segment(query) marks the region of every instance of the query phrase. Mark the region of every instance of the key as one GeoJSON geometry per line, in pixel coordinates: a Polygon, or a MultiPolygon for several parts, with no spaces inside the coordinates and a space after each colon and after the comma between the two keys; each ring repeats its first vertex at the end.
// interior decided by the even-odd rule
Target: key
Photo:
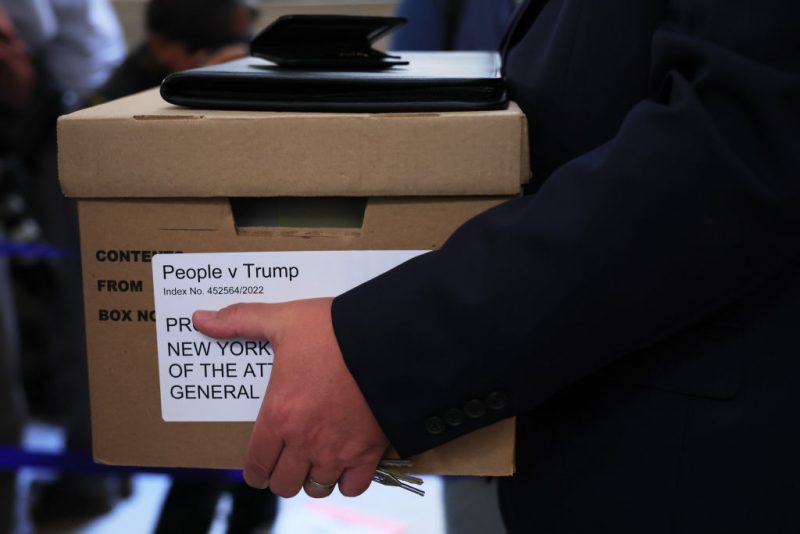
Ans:
{"type": "Polygon", "coordinates": [[[384,474],[391,476],[395,478],[399,481],[409,484],[421,485],[425,482],[422,479],[411,475],[382,467],[379,465],[378,471],[384,474]]]}
{"type": "Polygon", "coordinates": [[[425,482],[422,479],[408,474],[397,471],[397,469],[407,469],[413,467],[413,462],[409,460],[399,459],[387,459],[381,460],[373,480],[384,485],[400,487],[423,497],[425,492],[409,484],[421,485],[425,482]]]}
{"type": "Polygon", "coordinates": [[[395,486],[411,492],[420,496],[425,496],[425,491],[415,487],[406,482],[407,481],[414,484],[422,484],[424,480],[412,476],[391,472],[379,467],[375,472],[372,480],[386,486],[395,486]]]}
{"type": "Polygon", "coordinates": [[[397,470],[398,469],[407,469],[413,467],[413,462],[409,460],[399,459],[387,459],[385,458],[379,462],[378,468],[393,475],[403,482],[421,485],[425,482],[422,479],[397,470]]]}
{"type": "Polygon", "coordinates": [[[379,463],[379,468],[387,468],[391,469],[398,468],[408,468],[413,467],[413,462],[410,460],[399,459],[383,458],[379,463]]]}

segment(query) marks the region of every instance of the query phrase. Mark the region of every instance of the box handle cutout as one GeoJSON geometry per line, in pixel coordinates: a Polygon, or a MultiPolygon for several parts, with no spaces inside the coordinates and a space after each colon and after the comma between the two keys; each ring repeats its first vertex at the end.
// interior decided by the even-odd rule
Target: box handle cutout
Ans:
{"type": "Polygon", "coordinates": [[[237,230],[252,228],[267,228],[362,229],[367,201],[367,197],[272,197],[270,198],[230,198],[231,210],[237,230]]]}

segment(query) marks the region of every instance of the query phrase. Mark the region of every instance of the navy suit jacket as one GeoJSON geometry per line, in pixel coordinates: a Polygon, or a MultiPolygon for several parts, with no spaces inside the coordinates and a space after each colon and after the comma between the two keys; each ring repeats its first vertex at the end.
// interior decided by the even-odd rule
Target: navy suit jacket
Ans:
{"type": "Polygon", "coordinates": [[[506,72],[512,95],[528,116],[535,192],[486,212],[461,227],[441,249],[414,260],[334,300],[334,328],[347,363],[386,434],[403,454],[414,454],[502,418],[518,415],[518,473],[500,488],[505,517],[511,532],[560,533],[701,533],[800,532],[800,162],[800,3],[795,0],[532,0],[524,5],[506,44],[506,72]],[[483,414],[437,433],[425,421],[478,400],[490,406],[483,414]]]}

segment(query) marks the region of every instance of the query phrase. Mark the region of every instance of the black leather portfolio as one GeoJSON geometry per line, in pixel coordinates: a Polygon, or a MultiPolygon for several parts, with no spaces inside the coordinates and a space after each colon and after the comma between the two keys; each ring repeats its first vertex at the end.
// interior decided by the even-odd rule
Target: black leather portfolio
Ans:
{"type": "Polygon", "coordinates": [[[385,68],[408,63],[400,58],[375,49],[372,43],[408,22],[403,17],[383,17],[328,15],[287,15],[280,18],[260,32],[251,42],[250,47],[252,55],[270,60],[282,67],[330,68],[385,68]]]}
{"type": "Polygon", "coordinates": [[[218,65],[180,72],[168,76],[161,85],[161,95],[166,101],[178,105],[201,108],[284,111],[363,112],[456,111],[502,109],[507,105],[506,87],[502,75],[500,55],[494,52],[399,52],[388,54],[373,49],[371,43],[405,20],[391,17],[291,16],[280,19],[257,36],[250,45],[253,56],[218,65]]]}

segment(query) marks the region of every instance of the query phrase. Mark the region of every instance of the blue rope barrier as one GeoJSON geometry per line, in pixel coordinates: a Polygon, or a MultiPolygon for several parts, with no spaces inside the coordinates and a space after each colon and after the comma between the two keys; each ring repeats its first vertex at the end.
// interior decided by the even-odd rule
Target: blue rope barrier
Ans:
{"type": "Polygon", "coordinates": [[[23,467],[47,468],[62,471],[68,471],[90,473],[102,473],[133,474],[137,473],[162,474],[185,478],[228,479],[234,481],[242,481],[241,471],[233,470],[174,468],[115,466],[95,463],[90,455],[70,452],[56,453],[31,452],[14,447],[0,447],[0,471],[16,470],[23,467]]]}
{"type": "Polygon", "coordinates": [[[79,257],[79,251],[76,249],[51,245],[43,243],[19,243],[4,241],[0,241],[0,257],[4,256],[9,257],[17,257],[29,259],[71,259],[79,257]]]}

